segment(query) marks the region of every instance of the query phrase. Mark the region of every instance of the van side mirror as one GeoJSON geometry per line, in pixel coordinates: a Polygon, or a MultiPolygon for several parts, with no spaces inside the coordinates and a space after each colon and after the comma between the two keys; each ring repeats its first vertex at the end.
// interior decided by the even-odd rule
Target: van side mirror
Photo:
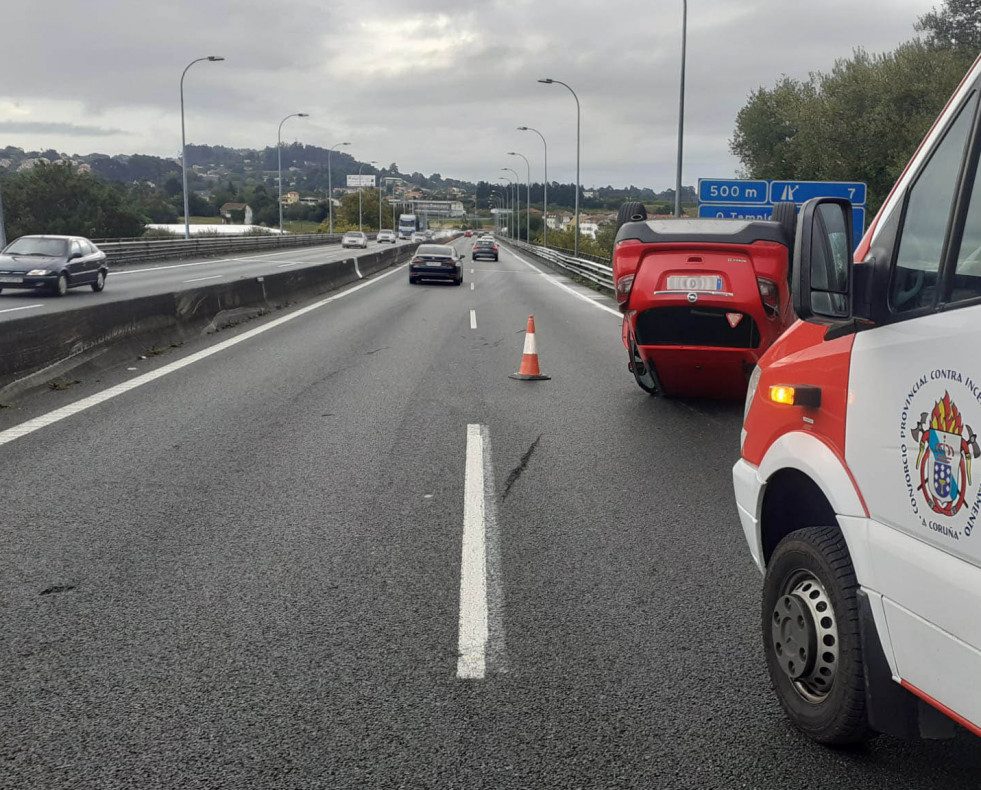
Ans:
{"type": "Polygon", "coordinates": [[[835,324],[852,320],[853,276],[853,240],[852,208],[849,200],[838,198],[815,198],[804,203],[798,215],[792,276],[792,296],[794,309],[799,319],[820,324],[835,324]]]}

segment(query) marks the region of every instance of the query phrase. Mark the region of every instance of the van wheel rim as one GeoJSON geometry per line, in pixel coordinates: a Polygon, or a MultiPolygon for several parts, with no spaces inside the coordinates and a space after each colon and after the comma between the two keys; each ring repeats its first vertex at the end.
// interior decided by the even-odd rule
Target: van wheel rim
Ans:
{"type": "Polygon", "coordinates": [[[791,682],[799,695],[808,702],[816,704],[824,701],[832,691],[839,661],[839,639],[836,616],[830,598],[823,584],[811,572],[800,570],[789,576],[771,614],[771,645],[780,668],[791,682]]]}

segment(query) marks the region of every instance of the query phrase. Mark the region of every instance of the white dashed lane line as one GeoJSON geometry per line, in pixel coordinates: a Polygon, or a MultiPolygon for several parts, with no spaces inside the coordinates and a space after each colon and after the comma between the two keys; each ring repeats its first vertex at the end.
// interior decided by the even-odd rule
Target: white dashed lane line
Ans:
{"type": "Polygon", "coordinates": [[[500,566],[500,537],[497,523],[493,465],[489,430],[487,425],[469,424],[467,428],[464,491],[464,514],[461,559],[457,678],[468,680],[481,680],[490,672],[503,673],[508,672],[503,619],[504,602],[500,566]]]}
{"type": "Polygon", "coordinates": [[[224,275],[214,275],[191,279],[183,281],[186,283],[197,282],[215,279],[221,278],[224,275]]]}
{"type": "Polygon", "coordinates": [[[35,304],[15,307],[3,309],[0,309],[0,313],[6,313],[43,307],[43,304],[35,304]]]}
{"type": "Polygon", "coordinates": [[[476,313],[474,309],[470,309],[470,325],[471,329],[477,329],[476,320],[476,313]]]}

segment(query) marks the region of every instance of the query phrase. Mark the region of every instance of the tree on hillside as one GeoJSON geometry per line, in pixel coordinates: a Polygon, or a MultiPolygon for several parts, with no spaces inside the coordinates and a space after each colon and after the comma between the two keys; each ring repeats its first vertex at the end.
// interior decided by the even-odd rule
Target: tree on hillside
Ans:
{"type": "Polygon", "coordinates": [[[859,49],[852,58],[837,61],[830,73],[813,73],[807,82],[783,78],[773,89],[759,88],[738,114],[730,149],[740,159],[745,175],[751,178],[862,181],[868,183],[868,208],[875,212],[970,64],[973,56],[961,49],[939,48],[915,39],[890,53],[873,56],[859,49]]]}
{"type": "Polygon", "coordinates": [[[12,239],[22,235],[40,233],[78,235],[96,238],[133,237],[142,235],[145,218],[125,203],[122,191],[89,173],[77,174],[70,165],[39,165],[31,169],[13,174],[3,179],[3,200],[8,236],[12,239]]]}
{"type": "Polygon", "coordinates": [[[981,51],[981,0],[945,0],[939,10],[935,8],[918,19],[915,29],[926,34],[926,40],[930,45],[963,49],[975,54],[981,51]]]}
{"type": "MultiPolygon", "coordinates": [[[[359,199],[357,191],[344,196],[341,200],[341,207],[334,212],[336,229],[339,220],[344,226],[350,226],[357,230],[359,223],[359,199]]],[[[378,190],[373,188],[364,188],[362,198],[363,202],[362,206],[363,224],[365,231],[379,229],[379,223],[378,202],[379,196],[378,190]]],[[[383,210],[388,206],[384,203],[383,210]]]]}

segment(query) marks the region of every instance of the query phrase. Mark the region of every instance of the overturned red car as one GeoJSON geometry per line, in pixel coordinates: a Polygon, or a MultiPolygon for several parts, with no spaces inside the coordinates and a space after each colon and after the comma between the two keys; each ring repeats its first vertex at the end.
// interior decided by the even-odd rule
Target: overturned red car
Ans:
{"type": "Polygon", "coordinates": [[[623,314],[623,340],[628,352],[628,365],[638,385],[650,394],[678,397],[743,398],[749,377],[758,359],[795,319],[788,285],[797,208],[791,203],[775,205],[772,220],[684,219],[648,220],[643,204],[627,203],[621,209],[612,262],[617,301],[623,314]]]}

